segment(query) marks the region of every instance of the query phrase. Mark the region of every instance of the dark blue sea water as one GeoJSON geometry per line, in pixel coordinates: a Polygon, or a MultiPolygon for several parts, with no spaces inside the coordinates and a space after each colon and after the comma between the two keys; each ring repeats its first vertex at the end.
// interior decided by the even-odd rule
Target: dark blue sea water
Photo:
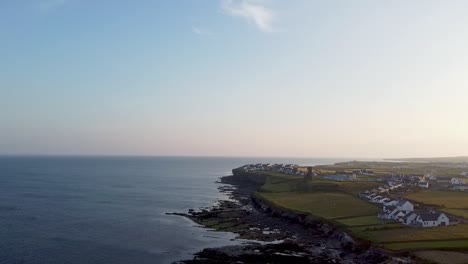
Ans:
{"type": "Polygon", "coordinates": [[[333,163],[341,160],[319,159],[182,158],[166,157],[0,157],[0,264],[25,263],[44,264],[67,263],[114,263],[170,263],[176,260],[190,258],[193,253],[206,247],[236,244],[240,241],[232,241],[236,234],[211,231],[200,227],[184,217],[166,215],[165,212],[185,212],[189,209],[210,206],[223,196],[218,191],[217,179],[222,176],[230,174],[231,169],[247,163],[260,162],[285,162],[311,165],[333,163]]]}

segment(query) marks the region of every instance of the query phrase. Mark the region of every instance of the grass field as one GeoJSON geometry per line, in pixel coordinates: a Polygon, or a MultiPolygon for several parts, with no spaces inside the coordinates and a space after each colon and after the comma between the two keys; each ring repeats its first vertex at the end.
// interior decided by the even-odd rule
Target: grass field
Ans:
{"type": "Polygon", "coordinates": [[[415,227],[399,229],[374,231],[364,232],[363,231],[362,235],[367,238],[373,241],[378,242],[389,242],[412,241],[441,240],[468,239],[468,224],[458,224],[460,225],[447,226],[443,227],[427,228],[421,228],[415,227]]]}
{"type": "MultiPolygon", "coordinates": [[[[361,199],[357,197],[357,193],[375,188],[383,184],[375,181],[335,181],[319,177],[312,180],[304,180],[303,177],[276,174],[268,177],[266,182],[257,194],[267,200],[277,205],[294,211],[324,218],[340,224],[356,236],[375,242],[388,249],[395,250],[418,250],[431,251],[433,255],[436,249],[455,250],[468,249],[468,224],[461,224],[452,226],[429,228],[420,228],[407,226],[388,220],[377,219],[377,214],[381,209],[375,205],[361,199]]],[[[439,207],[443,211],[455,215],[463,216],[468,218],[468,193],[458,192],[425,190],[407,194],[407,198],[414,201],[439,207]]],[[[414,170],[420,168],[408,168],[414,170]]]]}
{"type": "Polygon", "coordinates": [[[322,179],[317,179],[305,181],[302,176],[283,175],[275,175],[268,177],[265,184],[261,188],[261,192],[345,192],[354,195],[360,192],[378,187],[380,184],[376,182],[364,181],[338,181],[322,179]]]}
{"type": "Polygon", "coordinates": [[[458,216],[460,216],[464,218],[468,219],[468,209],[458,209],[442,208],[441,211],[458,216]]]}
{"type": "Polygon", "coordinates": [[[298,212],[307,213],[329,219],[377,214],[378,210],[377,207],[349,194],[337,192],[326,192],[312,193],[292,192],[270,193],[263,192],[259,194],[264,198],[282,207],[288,208],[298,212]]]}
{"type": "Polygon", "coordinates": [[[424,191],[416,192],[406,195],[406,198],[429,205],[434,205],[440,207],[454,209],[468,209],[468,192],[446,191],[440,191],[426,190],[424,191]]]}
{"type": "Polygon", "coordinates": [[[383,223],[374,225],[358,226],[351,226],[350,229],[354,234],[361,236],[360,233],[381,230],[385,230],[398,229],[409,228],[409,227],[400,223],[392,222],[388,222],[390,223],[383,223]]]}
{"type": "Polygon", "coordinates": [[[468,263],[468,255],[467,253],[459,252],[441,251],[431,250],[428,250],[424,251],[419,251],[413,252],[414,255],[424,260],[438,263],[443,264],[464,264],[468,263]]]}
{"type": "Polygon", "coordinates": [[[430,171],[435,174],[450,177],[460,177],[462,172],[467,171],[468,168],[457,168],[453,166],[453,164],[442,163],[412,162],[376,162],[354,161],[352,162],[345,162],[332,165],[323,165],[314,167],[315,170],[325,173],[334,173],[337,171],[342,171],[350,173],[358,169],[368,169],[373,171],[376,177],[386,175],[393,173],[400,174],[417,174],[422,175],[430,171]]]}
{"type": "Polygon", "coordinates": [[[468,248],[468,240],[444,240],[440,241],[428,241],[410,242],[406,242],[386,243],[384,246],[389,249],[395,250],[424,249],[432,248],[443,249],[457,249],[468,248]]]}
{"type": "Polygon", "coordinates": [[[384,220],[379,218],[375,215],[371,215],[369,216],[362,216],[350,218],[339,219],[338,222],[339,222],[347,226],[352,226],[350,227],[356,226],[360,226],[379,225],[383,224],[386,222],[384,220]]]}
{"type": "Polygon", "coordinates": [[[310,181],[302,181],[300,185],[294,191],[311,192],[345,192],[354,195],[364,191],[378,187],[380,184],[376,182],[362,181],[338,181],[322,179],[317,179],[310,181]]]}
{"type": "Polygon", "coordinates": [[[301,184],[304,181],[301,179],[291,179],[275,177],[272,177],[268,178],[265,184],[261,187],[261,191],[264,192],[287,192],[296,191],[300,188],[301,184]]]}

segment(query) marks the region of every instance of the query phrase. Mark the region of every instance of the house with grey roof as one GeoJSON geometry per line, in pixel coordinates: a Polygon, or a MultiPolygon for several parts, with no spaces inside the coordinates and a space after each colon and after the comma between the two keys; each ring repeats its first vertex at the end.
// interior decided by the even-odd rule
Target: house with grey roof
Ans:
{"type": "Polygon", "coordinates": [[[410,202],[406,200],[400,200],[396,205],[397,209],[406,213],[408,213],[412,211],[414,211],[414,205],[410,202]]]}
{"type": "Polygon", "coordinates": [[[396,209],[389,215],[390,219],[397,220],[395,221],[402,222],[403,224],[403,219],[406,214],[406,213],[397,209],[396,209]]]}
{"type": "Polygon", "coordinates": [[[399,202],[396,200],[392,200],[385,202],[384,205],[387,206],[397,206],[395,205],[399,202]]]}
{"type": "Polygon", "coordinates": [[[407,225],[410,225],[415,224],[415,221],[418,216],[418,214],[414,212],[411,212],[407,214],[403,217],[403,223],[407,225]]]}
{"type": "Polygon", "coordinates": [[[457,185],[453,187],[453,190],[462,191],[468,191],[468,185],[464,184],[462,185],[457,185]]]}
{"type": "Polygon", "coordinates": [[[450,224],[450,220],[449,219],[444,213],[438,212],[427,212],[425,213],[419,213],[416,219],[415,218],[415,223],[420,226],[425,227],[445,226],[450,224]]]}

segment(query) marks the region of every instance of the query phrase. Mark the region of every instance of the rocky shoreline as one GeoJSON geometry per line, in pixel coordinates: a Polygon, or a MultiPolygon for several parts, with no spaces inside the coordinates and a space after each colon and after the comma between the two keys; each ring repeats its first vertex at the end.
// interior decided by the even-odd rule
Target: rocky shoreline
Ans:
{"type": "Polygon", "coordinates": [[[394,256],[376,249],[370,245],[357,242],[345,233],[338,231],[332,226],[323,223],[319,221],[307,220],[302,216],[275,208],[252,196],[261,184],[257,182],[246,181],[236,176],[226,176],[220,179],[224,185],[220,187],[220,191],[229,194],[230,200],[220,202],[211,208],[199,211],[191,210],[187,213],[170,213],[186,217],[201,225],[215,230],[233,232],[239,235],[239,238],[251,240],[251,243],[234,246],[215,248],[207,248],[196,254],[192,260],[185,260],[178,263],[196,264],[201,263],[415,263],[407,257],[394,256]]]}

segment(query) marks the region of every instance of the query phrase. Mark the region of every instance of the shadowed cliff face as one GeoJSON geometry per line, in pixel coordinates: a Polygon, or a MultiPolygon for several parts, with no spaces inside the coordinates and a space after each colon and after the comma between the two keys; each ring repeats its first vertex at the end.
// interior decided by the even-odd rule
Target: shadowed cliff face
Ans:
{"type": "Polygon", "coordinates": [[[242,182],[249,183],[257,184],[258,186],[259,187],[265,183],[268,176],[263,174],[248,172],[247,172],[242,169],[238,168],[232,170],[233,176],[234,176],[233,180],[242,182]]]}

